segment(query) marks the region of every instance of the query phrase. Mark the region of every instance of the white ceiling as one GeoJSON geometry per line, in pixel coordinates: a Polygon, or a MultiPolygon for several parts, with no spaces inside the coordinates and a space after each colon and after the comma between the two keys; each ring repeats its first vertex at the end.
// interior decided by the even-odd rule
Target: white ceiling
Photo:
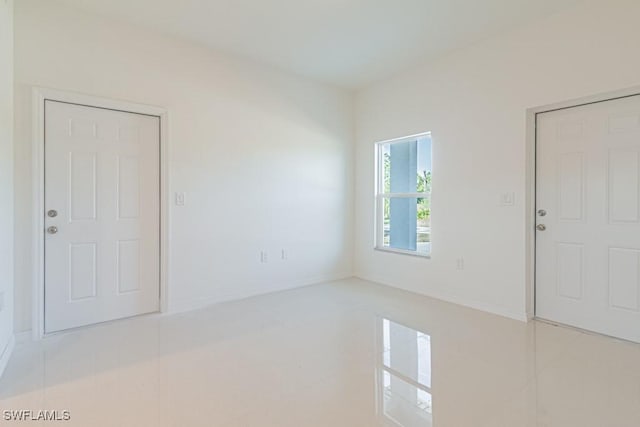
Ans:
{"type": "Polygon", "coordinates": [[[173,0],[60,0],[66,3],[198,42],[222,50],[271,64],[304,75],[349,88],[359,88],[418,62],[442,55],[447,52],[573,6],[583,0],[173,0]]]}

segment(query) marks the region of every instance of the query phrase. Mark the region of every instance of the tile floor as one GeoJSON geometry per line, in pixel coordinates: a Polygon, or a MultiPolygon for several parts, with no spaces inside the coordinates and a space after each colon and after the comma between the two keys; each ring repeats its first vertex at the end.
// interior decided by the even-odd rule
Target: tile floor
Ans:
{"type": "Polygon", "coordinates": [[[0,425],[147,426],[425,426],[447,427],[590,426],[609,427],[640,426],[640,346],[538,322],[526,324],[355,279],[252,298],[183,314],[167,316],[154,315],[110,323],[18,345],[0,385],[0,410],[69,410],[70,422],[7,422],[0,413],[0,425]]]}

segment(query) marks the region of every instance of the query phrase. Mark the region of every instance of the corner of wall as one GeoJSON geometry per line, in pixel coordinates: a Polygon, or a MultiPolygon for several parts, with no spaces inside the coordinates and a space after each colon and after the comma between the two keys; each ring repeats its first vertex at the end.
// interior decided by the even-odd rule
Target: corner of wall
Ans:
{"type": "Polygon", "coordinates": [[[4,201],[0,211],[0,269],[3,273],[0,279],[0,291],[3,295],[1,304],[0,319],[0,377],[6,367],[15,345],[13,318],[14,296],[15,283],[13,274],[14,210],[14,183],[13,176],[14,164],[13,103],[13,73],[14,55],[13,0],[0,1],[0,74],[2,78],[0,82],[0,144],[0,196],[4,201]]]}

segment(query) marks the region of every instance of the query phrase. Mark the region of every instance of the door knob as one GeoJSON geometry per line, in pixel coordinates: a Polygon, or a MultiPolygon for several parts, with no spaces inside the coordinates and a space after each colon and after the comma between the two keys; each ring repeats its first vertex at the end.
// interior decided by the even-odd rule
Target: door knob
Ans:
{"type": "Polygon", "coordinates": [[[546,230],[546,226],[543,224],[538,224],[536,227],[537,230],[540,231],[544,231],[546,230]]]}
{"type": "Polygon", "coordinates": [[[51,226],[47,228],[47,233],[52,234],[56,234],[58,232],[58,228],[55,226],[51,226]]]}

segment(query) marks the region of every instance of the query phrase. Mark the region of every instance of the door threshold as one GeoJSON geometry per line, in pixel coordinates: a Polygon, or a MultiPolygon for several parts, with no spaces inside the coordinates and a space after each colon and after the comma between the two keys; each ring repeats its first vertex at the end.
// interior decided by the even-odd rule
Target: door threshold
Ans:
{"type": "Polygon", "coordinates": [[[139,319],[154,318],[152,317],[160,316],[164,314],[159,310],[153,312],[138,314],[134,315],[115,319],[107,320],[100,322],[79,326],[51,332],[46,332],[42,337],[43,339],[68,334],[102,326],[106,326],[120,322],[129,321],[139,319]]]}
{"type": "Polygon", "coordinates": [[[606,334],[570,325],[555,321],[534,316],[533,320],[542,323],[552,326],[556,327],[560,327],[573,330],[580,333],[587,335],[594,336],[598,336],[607,338],[624,343],[628,343],[640,346],[640,342],[638,342],[606,334]]]}

